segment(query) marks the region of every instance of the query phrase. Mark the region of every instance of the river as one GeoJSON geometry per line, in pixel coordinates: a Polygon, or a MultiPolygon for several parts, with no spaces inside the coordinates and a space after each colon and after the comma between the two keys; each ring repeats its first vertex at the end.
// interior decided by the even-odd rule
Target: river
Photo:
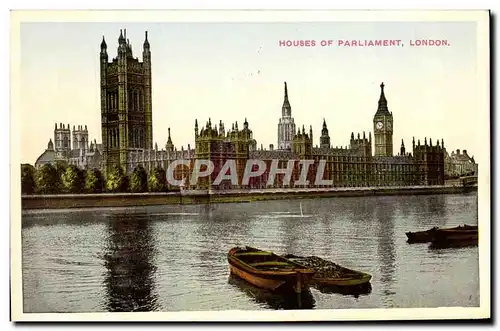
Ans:
{"type": "Polygon", "coordinates": [[[467,194],[333,198],[271,201],[201,205],[173,205],[145,207],[72,210],[29,210],[22,213],[23,312],[199,311],[236,309],[255,310],[300,308],[315,309],[449,307],[479,307],[479,286],[478,247],[431,249],[428,244],[407,244],[404,232],[465,224],[478,224],[477,192],[467,194]],[[350,268],[372,274],[371,289],[361,293],[344,293],[321,291],[313,288],[299,300],[275,295],[258,289],[228,274],[227,251],[235,245],[249,245],[281,254],[316,255],[350,268]]]}

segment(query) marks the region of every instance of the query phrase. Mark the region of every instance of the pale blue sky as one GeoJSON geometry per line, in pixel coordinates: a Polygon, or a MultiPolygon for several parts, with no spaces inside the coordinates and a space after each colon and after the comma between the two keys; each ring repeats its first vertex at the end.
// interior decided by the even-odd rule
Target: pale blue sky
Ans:
{"type": "Polygon", "coordinates": [[[100,43],[104,34],[107,42],[109,58],[115,57],[119,30],[125,28],[135,55],[141,59],[144,31],[148,30],[152,53],[153,115],[153,136],[161,149],[167,141],[167,128],[171,127],[172,139],[177,148],[194,144],[194,118],[203,126],[210,116],[213,124],[223,120],[227,128],[235,121],[242,123],[246,116],[259,146],[277,143],[277,125],[283,100],[283,82],[287,80],[293,116],[297,125],[313,125],[315,144],[319,144],[322,121],[326,119],[333,146],[348,145],[351,132],[373,131],[372,119],[377,107],[381,81],[385,83],[389,109],[394,115],[394,153],[398,152],[402,137],[409,151],[412,136],[418,138],[431,137],[433,141],[443,138],[448,149],[466,149],[476,157],[481,145],[478,129],[481,122],[477,116],[479,94],[476,52],[476,23],[470,22],[316,22],[308,23],[22,23],[21,28],[21,161],[33,163],[53,136],[54,123],[87,124],[91,140],[101,141],[100,117],[99,60],[100,43]],[[406,47],[390,48],[373,47],[369,48],[279,48],[278,41],[297,39],[402,39],[406,47]],[[437,48],[409,48],[409,40],[418,38],[448,39],[452,46],[437,48]]]}

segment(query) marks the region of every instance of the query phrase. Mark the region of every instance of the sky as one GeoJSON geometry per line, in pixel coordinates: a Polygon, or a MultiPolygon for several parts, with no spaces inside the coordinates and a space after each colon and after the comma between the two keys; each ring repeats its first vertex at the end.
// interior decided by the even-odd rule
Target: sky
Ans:
{"type": "Polygon", "coordinates": [[[201,126],[210,118],[213,124],[222,120],[228,129],[235,120],[241,125],[247,119],[259,147],[277,143],[277,128],[283,102],[283,82],[287,82],[292,114],[298,126],[313,127],[314,145],[318,144],[323,120],[327,122],[332,146],[348,146],[351,133],[373,132],[373,117],[377,108],[381,82],[385,83],[385,94],[394,119],[394,154],[398,153],[402,138],[410,152],[412,137],[422,140],[432,138],[433,142],[443,139],[448,150],[465,149],[480,163],[482,143],[478,128],[482,125],[477,106],[482,94],[477,67],[476,22],[321,22],[299,23],[119,23],[22,23],[20,29],[21,161],[33,164],[53,137],[54,124],[87,125],[90,139],[101,143],[99,60],[100,44],[104,35],[108,46],[109,61],[116,56],[120,29],[126,29],[135,56],[142,60],[142,46],[146,29],[151,47],[152,66],[153,138],[160,148],[164,148],[170,126],[173,143],[177,148],[194,146],[194,123],[196,118],[201,126]],[[279,47],[279,40],[331,40],[401,39],[404,47],[279,47]],[[410,47],[410,39],[447,39],[449,47],[410,47]]]}

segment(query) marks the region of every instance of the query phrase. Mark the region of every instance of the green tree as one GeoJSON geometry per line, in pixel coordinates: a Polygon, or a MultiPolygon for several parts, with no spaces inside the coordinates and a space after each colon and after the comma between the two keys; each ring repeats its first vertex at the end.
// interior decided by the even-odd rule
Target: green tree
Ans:
{"type": "Polygon", "coordinates": [[[44,164],[36,173],[35,178],[37,190],[39,193],[46,194],[55,194],[60,192],[60,188],[61,186],[60,182],[60,178],[55,167],[50,164],[44,164]]]}
{"type": "Polygon", "coordinates": [[[100,193],[103,191],[104,187],[104,179],[102,174],[100,170],[95,168],[96,169],[92,169],[88,170],[87,175],[85,181],[85,192],[92,193],[100,193]]]}
{"type": "Polygon", "coordinates": [[[130,188],[131,192],[138,193],[147,192],[148,186],[148,181],[147,174],[144,168],[140,165],[134,169],[130,181],[130,188]]]}
{"type": "Polygon", "coordinates": [[[67,169],[69,165],[67,161],[63,160],[56,160],[54,166],[55,167],[57,174],[59,186],[58,191],[61,192],[65,191],[64,183],[63,182],[62,178],[67,169]]]}
{"type": "Polygon", "coordinates": [[[22,194],[33,194],[35,191],[36,186],[35,183],[35,176],[36,170],[32,165],[28,164],[22,164],[21,167],[21,188],[22,194]]]}
{"type": "Polygon", "coordinates": [[[166,190],[166,173],[164,169],[159,167],[158,167],[154,169],[150,175],[148,182],[149,190],[151,192],[162,192],[166,190]]]}
{"type": "Polygon", "coordinates": [[[83,189],[85,182],[85,175],[83,171],[74,165],[69,165],[64,172],[61,177],[61,181],[63,185],[64,191],[70,193],[81,193],[83,189]]]}
{"type": "Polygon", "coordinates": [[[128,178],[125,174],[123,170],[120,166],[116,166],[107,174],[106,187],[106,191],[111,192],[117,193],[118,192],[127,192],[128,186],[128,178]]]}

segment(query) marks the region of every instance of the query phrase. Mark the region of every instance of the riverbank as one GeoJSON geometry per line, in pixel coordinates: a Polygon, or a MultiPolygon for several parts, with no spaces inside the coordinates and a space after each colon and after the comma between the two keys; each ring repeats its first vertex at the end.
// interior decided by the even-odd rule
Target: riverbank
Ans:
{"type": "Polygon", "coordinates": [[[181,192],[154,193],[80,194],[38,195],[22,195],[22,210],[37,209],[97,208],[102,207],[123,207],[184,204],[194,204],[248,202],[267,200],[299,199],[310,198],[375,196],[386,195],[411,195],[434,194],[459,194],[477,190],[477,186],[473,187],[463,187],[451,185],[439,186],[373,187],[311,188],[294,188],[247,190],[212,191],[202,190],[192,190],[181,192]]]}

